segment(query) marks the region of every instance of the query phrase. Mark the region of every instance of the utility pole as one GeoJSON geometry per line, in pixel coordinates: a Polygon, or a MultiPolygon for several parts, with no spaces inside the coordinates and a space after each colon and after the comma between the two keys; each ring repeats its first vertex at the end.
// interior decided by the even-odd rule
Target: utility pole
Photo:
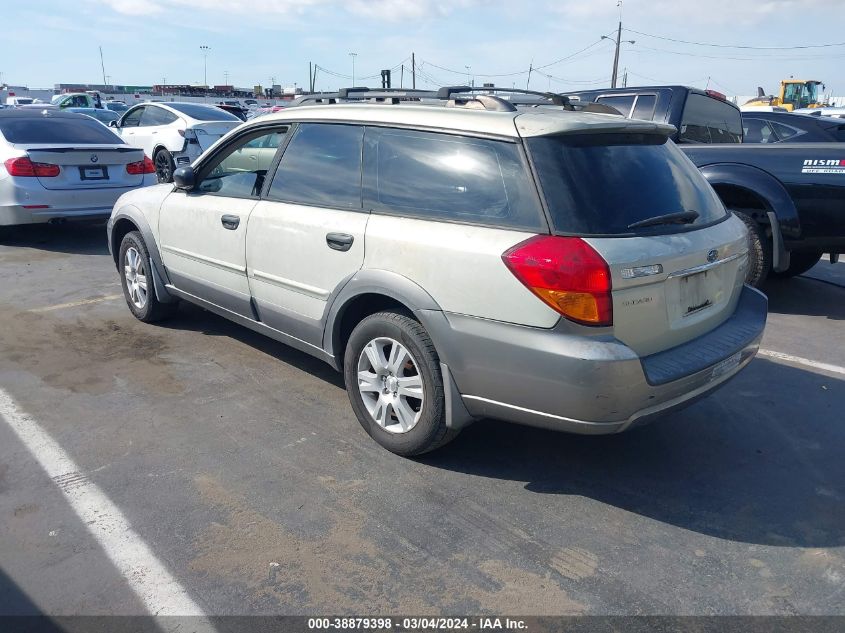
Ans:
{"type": "Polygon", "coordinates": [[[531,76],[533,69],[533,58],[532,61],[529,66],[528,76],[526,86],[526,90],[528,90],[530,85],[531,76]]]}
{"type": "Polygon", "coordinates": [[[104,84],[105,85],[107,85],[106,75],[104,67],[104,61],[103,57],[102,46],[99,46],[99,50],[101,61],[101,66],[104,84]]]}
{"type": "Polygon", "coordinates": [[[313,62],[309,62],[309,72],[308,70],[309,78],[309,92],[312,93],[314,92],[313,87],[312,63],[313,62]]]}
{"type": "Polygon", "coordinates": [[[412,88],[416,90],[416,83],[415,60],[415,53],[412,52],[411,57],[411,61],[412,83],[412,88]]]}
{"type": "Polygon", "coordinates": [[[623,72],[623,81],[622,86],[623,88],[627,87],[627,68],[626,66],[623,72]]]}
{"type": "MultiPolygon", "coordinates": [[[[615,44],[615,52],[613,66],[613,72],[611,80],[611,88],[616,88],[617,86],[618,65],[619,61],[621,43],[623,43],[621,39],[622,25],[622,0],[618,0],[617,5],[619,8],[619,19],[617,32],[617,36],[615,39],[609,36],[603,35],[600,39],[607,39],[613,41],[615,44]]],[[[635,44],[635,41],[631,40],[626,40],[624,43],[635,44]]]]}
{"type": "Polygon", "coordinates": [[[404,79],[404,64],[401,65],[400,74],[400,89],[403,89],[404,87],[403,83],[404,79]]]}
{"type": "Polygon", "coordinates": [[[224,85],[228,86],[229,85],[228,80],[229,82],[229,71],[224,71],[224,85]]]}
{"type": "Polygon", "coordinates": [[[348,54],[351,58],[352,62],[352,87],[355,87],[355,58],[357,57],[357,53],[353,52],[349,52],[348,54]]]}

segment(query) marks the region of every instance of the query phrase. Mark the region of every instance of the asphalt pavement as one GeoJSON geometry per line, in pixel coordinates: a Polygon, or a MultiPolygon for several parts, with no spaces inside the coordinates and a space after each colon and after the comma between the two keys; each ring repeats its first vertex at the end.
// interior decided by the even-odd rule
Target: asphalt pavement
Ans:
{"type": "Polygon", "coordinates": [[[619,436],[582,437],[482,420],[444,449],[417,459],[400,458],[380,448],[362,430],[351,411],[340,375],[316,360],[190,305],[182,305],[176,318],[156,326],[137,322],[125,306],[102,226],[29,226],[0,234],[0,388],[10,402],[0,423],[0,614],[145,614],[173,595],[206,614],[442,613],[567,614],[845,614],[845,288],[845,264],[821,263],[803,277],[766,286],[771,312],[761,355],[725,388],[683,411],[619,436]]]}

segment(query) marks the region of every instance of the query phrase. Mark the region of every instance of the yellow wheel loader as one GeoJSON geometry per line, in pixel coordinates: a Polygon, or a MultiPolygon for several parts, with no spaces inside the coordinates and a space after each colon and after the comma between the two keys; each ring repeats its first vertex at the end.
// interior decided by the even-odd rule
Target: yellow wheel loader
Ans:
{"type": "Polygon", "coordinates": [[[824,83],[817,80],[797,80],[791,79],[780,81],[780,95],[766,95],[762,87],[758,87],[758,96],[748,101],[745,105],[778,106],[785,108],[790,111],[802,108],[812,108],[823,107],[828,104],[821,101],[819,87],[822,93],[825,89],[824,83]]]}

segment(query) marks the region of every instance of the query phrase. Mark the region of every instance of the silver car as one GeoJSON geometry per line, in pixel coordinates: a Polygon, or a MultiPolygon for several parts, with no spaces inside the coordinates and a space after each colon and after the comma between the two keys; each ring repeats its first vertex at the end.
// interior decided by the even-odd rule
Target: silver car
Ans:
{"type": "Polygon", "coordinates": [[[48,222],[60,219],[92,219],[108,217],[117,199],[124,193],[156,182],[154,166],[141,149],[130,147],[108,128],[88,116],[51,109],[8,109],[0,112],[0,226],[48,222]]]}

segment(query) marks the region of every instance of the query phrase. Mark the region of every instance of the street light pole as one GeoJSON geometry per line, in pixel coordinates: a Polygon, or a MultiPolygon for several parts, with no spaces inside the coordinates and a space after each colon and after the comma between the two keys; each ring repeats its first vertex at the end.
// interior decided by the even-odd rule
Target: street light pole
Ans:
{"type": "Polygon", "coordinates": [[[357,57],[357,53],[353,52],[349,52],[349,56],[351,57],[352,61],[352,87],[355,87],[355,58],[357,57]]]}
{"type": "Polygon", "coordinates": [[[618,30],[617,38],[615,39],[609,36],[602,36],[601,39],[607,39],[615,43],[615,52],[613,66],[613,73],[611,81],[611,88],[617,88],[617,82],[618,66],[620,54],[620,49],[621,43],[635,44],[635,40],[629,40],[621,41],[621,34],[622,24],[620,19],[618,30]]]}
{"type": "Polygon", "coordinates": [[[210,47],[206,45],[201,45],[200,48],[202,52],[204,60],[204,84],[207,88],[208,85],[207,78],[207,57],[210,47]]]}
{"type": "Polygon", "coordinates": [[[471,68],[471,66],[467,65],[465,65],[465,68],[467,72],[467,83],[470,84],[471,84],[470,74],[471,68]]]}

